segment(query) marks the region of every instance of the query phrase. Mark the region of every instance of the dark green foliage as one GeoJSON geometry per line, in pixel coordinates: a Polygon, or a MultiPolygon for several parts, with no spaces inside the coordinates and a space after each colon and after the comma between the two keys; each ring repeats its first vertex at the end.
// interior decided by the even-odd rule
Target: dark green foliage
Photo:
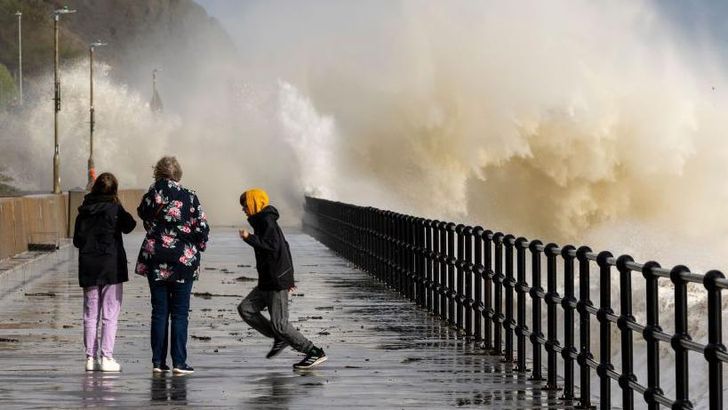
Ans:
{"type": "MultiPolygon", "coordinates": [[[[7,67],[11,73],[16,73],[18,66],[18,31],[16,12],[22,11],[23,53],[23,68],[25,76],[36,74],[52,68],[53,56],[53,22],[52,13],[55,8],[66,3],[60,1],[42,0],[0,0],[0,63],[7,67]]],[[[63,24],[63,19],[78,18],[74,15],[63,16],[59,35],[64,39],[60,43],[60,53],[63,60],[80,56],[85,52],[86,46],[76,33],[70,32],[68,23],[63,24]]]]}
{"type": "Polygon", "coordinates": [[[17,84],[10,73],[4,65],[0,63],[0,109],[1,109],[13,103],[17,97],[18,93],[17,90],[17,84]]]}

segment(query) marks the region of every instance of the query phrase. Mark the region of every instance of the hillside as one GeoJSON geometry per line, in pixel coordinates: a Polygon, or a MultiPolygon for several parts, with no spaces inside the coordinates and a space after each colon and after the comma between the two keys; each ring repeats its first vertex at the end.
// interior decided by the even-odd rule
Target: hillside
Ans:
{"type": "Polygon", "coordinates": [[[180,68],[195,62],[221,59],[236,52],[233,43],[215,19],[209,17],[202,7],[190,0],[0,0],[0,61],[14,76],[17,70],[17,18],[14,13],[19,10],[23,13],[23,62],[26,87],[32,88],[32,77],[52,69],[53,59],[53,10],[65,6],[78,11],[74,14],[61,16],[61,59],[66,63],[77,58],[85,58],[89,43],[96,40],[107,42],[109,46],[98,50],[97,58],[110,64],[113,68],[113,77],[133,86],[143,85],[139,78],[147,78],[151,69],[157,67],[164,68],[168,77],[180,79],[190,73],[182,73],[180,68]]]}
{"type": "MultiPolygon", "coordinates": [[[[16,11],[23,12],[23,66],[26,107],[46,103],[52,85],[47,76],[53,70],[53,10],[66,6],[78,12],[61,16],[60,35],[60,49],[62,68],[81,62],[86,64],[89,43],[98,40],[108,43],[108,47],[98,48],[96,55],[97,61],[108,64],[110,78],[123,87],[129,87],[151,97],[151,74],[153,69],[162,69],[159,81],[164,106],[184,114],[189,92],[204,92],[212,80],[222,84],[231,76],[236,50],[232,42],[216,20],[208,16],[203,8],[191,0],[0,0],[0,111],[21,109],[15,105],[16,83],[14,79],[18,65],[17,22],[16,11]]],[[[0,196],[16,193],[8,168],[13,166],[0,162],[0,196]]],[[[9,130],[7,124],[0,123],[0,137],[9,130]]],[[[21,155],[12,152],[5,155],[21,155]]]]}

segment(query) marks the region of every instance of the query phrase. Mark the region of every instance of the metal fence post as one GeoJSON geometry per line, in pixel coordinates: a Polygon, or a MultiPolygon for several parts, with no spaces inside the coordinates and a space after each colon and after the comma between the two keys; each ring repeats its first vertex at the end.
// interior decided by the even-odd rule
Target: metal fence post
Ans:
{"type": "Polygon", "coordinates": [[[446,227],[447,231],[447,274],[448,292],[447,296],[448,304],[448,322],[452,327],[456,326],[455,316],[456,300],[455,301],[457,294],[455,280],[455,265],[457,260],[455,253],[455,233],[456,225],[453,223],[448,223],[446,227]]]}
{"type": "Polygon", "coordinates": [[[620,316],[617,322],[618,327],[621,332],[621,348],[622,364],[621,375],[618,381],[622,391],[622,405],[625,410],[630,410],[634,408],[634,393],[629,383],[637,380],[633,370],[633,344],[632,331],[629,326],[636,321],[632,313],[632,302],[631,269],[626,265],[630,262],[633,262],[633,258],[628,255],[622,255],[617,259],[616,266],[620,273],[620,316]]]}
{"type": "Polygon", "coordinates": [[[434,252],[432,231],[433,221],[428,219],[424,221],[424,251],[426,256],[425,263],[425,285],[423,290],[425,301],[425,306],[428,311],[434,313],[433,295],[434,283],[435,285],[433,272],[435,252],[434,252]]]}
{"type": "Polygon", "coordinates": [[[473,318],[474,310],[476,314],[479,313],[475,308],[473,293],[473,277],[474,273],[473,254],[473,228],[468,226],[462,231],[465,238],[464,244],[465,246],[465,261],[463,266],[463,270],[465,277],[465,292],[464,296],[465,314],[465,326],[466,334],[469,339],[474,339],[473,318]]]}
{"type": "Polygon", "coordinates": [[[646,325],[643,332],[643,336],[646,342],[647,356],[647,389],[644,394],[645,401],[647,402],[649,410],[658,410],[660,406],[655,396],[663,394],[660,384],[659,343],[656,333],[663,331],[659,324],[659,315],[658,278],[653,271],[661,267],[657,262],[651,261],[644,264],[642,268],[642,273],[646,283],[645,293],[646,301],[646,325]]]}
{"type": "Polygon", "coordinates": [[[435,220],[432,223],[432,244],[433,254],[432,279],[433,283],[432,302],[433,307],[432,310],[435,315],[441,317],[440,302],[440,297],[442,290],[442,285],[440,273],[441,259],[439,225],[441,221],[435,220]]]}
{"type": "Polygon", "coordinates": [[[574,344],[574,312],[576,308],[577,301],[574,292],[574,262],[576,255],[576,247],[569,245],[565,245],[560,252],[563,260],[564,282],[564,296],[561,303],[564,313],[564,346],[562,352],[562,357],[564,361],[564,391],[562,399],[567,400],[573,400],[575,396],[574,393],[574,359],[577,358],[577,351],[574,344]]]}
{"type": "Polygon", "coordinates": [[[723,404],[723,381],[722,362],[718,354],[726,355],[726,346],[722,344],[722,317],[721,288],[717,285],[717,281],[725,278],[724,274],[720,271],[712,270],[707,273],[703,279],[703,283],[708,293],[708,337],[709,341],[704,353],[705,357],[709,364],[709,404],[711,410],[717,410],[722,408],[723,404]]]}
{"type": "Polygon", "coordinates": [[[610,260],[613,256],[609,251],[602,251],[597,257],[597,263],[600,269],[600,306],[597,314],[597,318],[600,324],[600,361],[597,369],[597,373],[600,378],[600,408],[604,410],[611,410],[611,380],[608,373],[614,370],[611,361],[611,323],[609,317],[614,314],[611,305],[611,269],[610,260]]]}
{"type": "Polygon", "coordinates": [[[542,242],[535,240],[530,242],[529,248],[532,258],[531,266],[532,270],[532,282],[530,292],[532,307],[532,318],[533,332],[531,333],[530,340],[532,344],[533,360],[533,368],[531,380],[543,381],[542,370],[542,350],[541,346],[544,336],[541,330],[541,300],[544,294],[543,288],[541,286],[541,262],[542,242]]]}
{"type": "Polygon", "coordinates": [[[494,235],[492,231],[487,230],[483,233],[484,245],[484,275],[483,282],[484,308],[482,314],[484,321],[484,341],[483,348],[492,351],[493,345],[492,329],[493,323],[494,311],[492,303],[492,280],[494,276],[492,252],[492,240],[494,235]]]}
{"type": "Polygon", "coordinates": [[[465,252],[465,238],[464,233],[465,225],[460,224],[455,227],[455,232],[457,239],[457,248],[455,268],[456,278],[456,293],[455,297],[456,315],[456,326],[459,331],[465,331],[464,326],[464,314],[465,300],[466,298],[464,288],[464,274],[465,252]]]}
{"type": "Polygon", "coordinates": [[[558,254],[558,245],[551,243],[545,246],[544,253],[547,259],[547,292],[545,296],[545,300],[547,307],[547,339],[545,346],[547,353],[547,383],[544,389],[551,390],[558,390],[557,375],[557,350],[560,345],[558,339],[557,308],[559,301],[559,295],[556,288],[557,274],[556,258],[558,254]]]}
{"type": "Polygon", "coordinates": [[[580,344],[579,354],[577,360],[580,367],[580,398],[578,408],[583,410],[592,409],[591,400],[591,369],[589,365],[593,360],[593,356],[590,346],[590,316],[589,309],[593,308],[593,304],[590,298],[590,268],[588,256],[592,251],[588,246],[582,246],[577,251],[577,258],[579,262],[579,301],[577,304],[577,309],[579,313],[579,322],[580,344]]]}
{"type": "Polygon", "coordinates": [[[448,319],[448,295],[450,291],[449,286],[451,285],[447,282],[448,262],[448,257],[447,250],[448,246],[447,233],[446,229],[447,227],[447,222],[440,222],[438,227],[440,232],[440,285],[441,289],[440,294],[440,311],[442,320],[447,321],[448,319]]]}
{"type": "Polygon", "coordinates": [[[505,294],[505,319],[504,323],[505,335],[505,362],[514,363],[514,354],[513,337],[515,328],[514,311],[513,313],[514,291],[516,282],[514,278],[514,251],[515,237],[512,235],[506,235],[503,239],[503,243],[505,247],[505,275],[503,283],[505,294]]]}
{"type": "Polygon", "coordinates": [[[495,267],[493,280],[494,292],[494,308],[495,312],[493,316],[494,337],[493,354],[502,354],[502,335],[504,319],[502,295],[503,285],[505,276],[503,272],[503,233],[498,232],[494,234],[493,238],[495,253],[495,267]]]}
{"type": "Polygon", "coordinates": [[[485,276],[485,268],[483,264],[483,236],[484,232],[483,228],[478,226],[474,228],[473,234],[474,240],[473,248],[474,250],[474,309],[474,332],[476,344],[483,341],[482,327],[484,308],[482,290],[483,292],[483,284],[485,276]]]}
{"type": "Polygon", "coordinates": [[[529,289],[526,279],[526,249],[528,241],[522,237],[515,239],[517,281],[516,285],[517,299],[517,325],[515,330],[517,338],[517,366],[516,371],[523,373],[527,371],[526,364],[526,338],[529,334],[526,322],[526,295],[529,289]]]}
{"type": "Polygon", "coordinates": [[[690,342],[691,338],[688,333],[688,309],[687,282],[681,277],[683,273],[688,273],[689,269],[681,264],[673,268],[670,273],[670,277],[674,285],[675,307],[675,334],[670,342],[675,353],[675,374],[676,400],[672,409],[692,409],[693,407],[689,399],[689,385],[688,381],[689,377],[688,351],[682,342],[690,342]]]}

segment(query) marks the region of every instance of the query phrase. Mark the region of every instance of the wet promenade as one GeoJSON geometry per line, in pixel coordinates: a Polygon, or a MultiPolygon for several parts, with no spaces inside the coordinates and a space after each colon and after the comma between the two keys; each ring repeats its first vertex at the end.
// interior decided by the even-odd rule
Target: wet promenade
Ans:
{"type": "MultiPolygon", "coordinates": [[[[132,408],[155,406],[202,408],[285,409],[356,408],[487,408],[504,409],[565,408],[565,403],[556,398],[559,393],[545,392],[525,376],[510,372],[511,366],[457,339],[450,329],[351,266],[307,235],[293,231],[289,233],[299,287],[291,297],[291,322],[328,353],[329,361],[312,371],[294,372],[290,366],[301,358],[289,349],[273,360],[264,359],[271,342],[250,330],[237,315],[236,304],[256,284],[252,251],[229,229],[215,229],[203,261],[203,271],[193,290],[190,318],[189,362],[197,371],[192,376],[152,376],[148,333],[150,310],[146,280],[133,274],[126,286],[114,357],[124,366],[122,374],[85,373],[82,340],[82,290],[78,287],[74,249],[68,247],[34,262],[0,273],[0,408],[68,408],[114,406],[132,408]]],[[[135,259],[142,236],[136,233],[127,238],[127,251],[131,260],[135,259]]]]}

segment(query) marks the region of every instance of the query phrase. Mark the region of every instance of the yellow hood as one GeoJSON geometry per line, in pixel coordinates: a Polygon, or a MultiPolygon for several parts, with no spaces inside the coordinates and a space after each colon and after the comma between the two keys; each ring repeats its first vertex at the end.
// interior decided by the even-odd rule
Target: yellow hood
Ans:
{"type": "Polygon", "coordinates": [[[266,192],[259,188],[254,188],[244,192],[245,201],[247,209],[251,216],[257,214],[264,208],[269,205],[269,198],[266,192]]]}

